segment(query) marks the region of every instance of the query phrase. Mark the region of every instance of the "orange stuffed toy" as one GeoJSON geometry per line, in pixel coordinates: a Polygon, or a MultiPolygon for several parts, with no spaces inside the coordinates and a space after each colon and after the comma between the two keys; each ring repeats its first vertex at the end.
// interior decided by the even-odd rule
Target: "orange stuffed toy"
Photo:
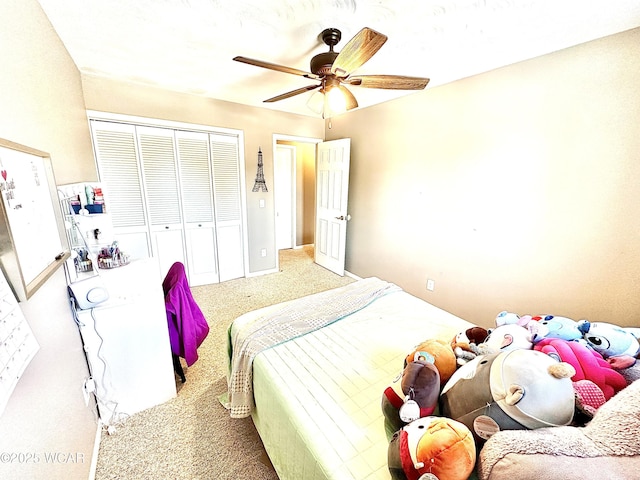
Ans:
{"type": "Polygon", "coordinates": [[[456,358],[450,343],[437,339],[428,339],[418,345],[405,359],[405,366],[415,360],[419,360],[422,352],[427,353],[430,357],[422,360],[431,361],[436,367],[440,375],[441,387],[445,384],[457,369],[456,358]]]}
{"type": "Polygon", "coordinates": [[[418,480],[422,478],[440,480],[466,480],[472,472],[475,466],[476,456],[476,448],[473,436],[468,428],[463,424],[449,418],[432,416],[418,419],[404,427],[396,433],[390,443],[388,453],[388,467],[393,480],[418,480]]]}

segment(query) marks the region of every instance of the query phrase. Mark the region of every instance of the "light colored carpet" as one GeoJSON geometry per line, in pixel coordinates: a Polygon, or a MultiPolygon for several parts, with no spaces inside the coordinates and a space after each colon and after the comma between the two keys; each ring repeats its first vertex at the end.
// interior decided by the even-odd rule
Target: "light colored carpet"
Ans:
{"type": "Polygon", "coordinates": [[[184,385],[177,380],[178,394],[175,399],[132,416],[116,428],[115,435],[102,434],[97,464],[96,479],[143,480],[212,480],[278,480],[277,476],[269,462],[251,419],[231,419],[225,409],[218,403],[217,397],[226,390],[226,358],[225,341],[227,328],[233,319],[248,311],[350,283],[353,279],[336,275],[313,262],[313,247],[307,246],[301,249],[280,251],[280,272],[192,288],[194,298],[204,313],[210,326],[210,333],[198,350],[199,360],[185,371],[187,380],[184,385]]]}

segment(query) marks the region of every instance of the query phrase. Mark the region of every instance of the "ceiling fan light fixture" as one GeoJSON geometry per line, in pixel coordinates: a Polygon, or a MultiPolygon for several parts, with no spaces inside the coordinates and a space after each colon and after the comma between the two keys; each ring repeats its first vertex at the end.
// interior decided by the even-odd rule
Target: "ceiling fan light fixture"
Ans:
{"type": "Polygon", "coordinates": [[[347,111],[347,99],[345,95],[340,86],[333,86],[328,89],[325,94],[326,97],[327,109],[334,114],[339,114],[343,113],[347,111]]]}
{"type": "Polygon", "coordinates": [[[325,96],[320,90],[316,90],[310,97],[306,104],[309,109],[317,114],[322,114],[324,109],[325,96]]]}
{"type": "Polygon", "coordinates": [[[307,102],[307,107],[314,112],[322,115],[323,118],[330,118],[331,116],[341,114],[354,107],[351,93],[334,78],[328,77],[322,80],[322,88],[312,94],[307,102]]]}

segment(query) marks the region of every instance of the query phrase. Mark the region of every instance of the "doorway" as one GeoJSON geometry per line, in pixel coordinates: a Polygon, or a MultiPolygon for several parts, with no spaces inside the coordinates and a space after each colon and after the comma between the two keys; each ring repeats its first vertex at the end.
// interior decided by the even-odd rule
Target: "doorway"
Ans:
{"type": "Polygon", "coordinates": [[[296,223],[295,207],[296,191],[296,147],[291,145],[287,145],[277,144],[274,160],[274,190],[276,233],[276,250],[289,249],[294,247],[296,243],[295,235],[296,231],[295,225],[296,223]]]}
{"type": "Polygon", "coordinates": [[[316,146],[323,139],[280,135],[274,135],[273,140],[274,164],[274,203],[276,218],[275,222],[276,236],[276,249],[297,248],[314,243],[315,221],[315,178],[316,146]],[[285,206],[290,202],[290,208],[285,206]],[[289,168],[288,163],[293,164],[289,168]]]}

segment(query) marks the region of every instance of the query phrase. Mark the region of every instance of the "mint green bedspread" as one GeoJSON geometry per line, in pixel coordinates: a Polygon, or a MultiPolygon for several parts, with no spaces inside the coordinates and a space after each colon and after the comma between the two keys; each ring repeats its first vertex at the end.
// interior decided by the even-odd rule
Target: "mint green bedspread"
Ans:
{"type": "Polygon", "coordinates": [[[270,458],[281,480],[388,480],[387,455],[388,444],[381,407],[382,392],[402,370],[404,358],[417,344],[428,338],[451,339],[457,333],[473,325],[401,290],[378,299],[367,307],[321,329],[264,351],[256,356],[253,363],[253,387],[255,406],[252,417],[270,458]]]}

